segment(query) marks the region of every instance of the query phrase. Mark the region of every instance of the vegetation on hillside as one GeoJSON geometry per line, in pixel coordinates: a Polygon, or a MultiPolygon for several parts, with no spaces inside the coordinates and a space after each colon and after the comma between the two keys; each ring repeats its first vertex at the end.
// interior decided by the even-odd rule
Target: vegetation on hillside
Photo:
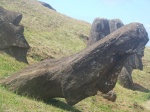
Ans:
{"type": "Polygon", "coordinates": [[[134,80],[136,80],[133,82],[137,83],[150,90],[150,47],[147,47],[146,46],[144,55],[143,60],[143,64],[144,66],[143,71],[138,70],[134,70],[132,75],[134,80]]]}
{"type": "MultiPolygon", "coordinates": [[[[44,58],[58,58],[77,52],[81,50],[86,46],[84,37],[82,34],[88,35],[90,28],[90,24],[83,21],[76,20],[72,18],[66,16],[44,7],[35,0],[0,0],[0,6],[1,6],[7,9],[12,10],[23,13],[23,19],[21,24],[25,26],[25,30],[24,34],[32,49],[29,51],[28,58],[29,62],[32,63],[36,61],[39,61],[44,58]]],[[[0,85],[0,112],[64,112],[68,111],[73,112],[149,112],[150,110],[146,109],[146,103],[150,98],[150,92],[146,93],[142,92],[129,90],[124,88],[118,84],[117,84],[114,90],[115,90],[117,94],[117,98],[116,102],[111,102],[104,99],[99,95],[94,96],[88,98],[84,100],[72,107],[67,105],[64,99],[60,99],[58,98],[50,100],[46,104],[42,101],[37,101],[36,99],[32,99],[25,97],[17,95],[14,93],[7,91],[8,90],[0,85]]],[[[28,65],[17,61],[13,58],[4,53],[0,52],[0,79],[6,78],[8,76],[18,71],[28,65]]],[[[144,65],[144,71],[134,70],[132,75],[135,82],[148,89],[150,89],[150,48],[146,47],[145,51],[145,55],[143,59],[144,65]]]]}
{"type": "Polygon", "coordinates": [[[6,54],[2,52],[0,52],[0,79],[4,78],[17,71],[25,67],[26,66],[27,66],[25,63],[19,62],[14,59],[16,58],[13,58],[6,54]]]}
{"type": "Polygon", "coordinates": [[[31,47],[28,56],[38,61],[44,58],[59,58],[67,55],[72,54],[81,50],[86,47],[85,40],[85,39],[83,35],[87,35],[89,34],[90,24],[86,22],[77,20],[74,19],[56,12],[47,8],[43,6],[36,0],[1,0],[0,2],[0,6],[1,6],[9,10],[11,10],[19,12],[23,14],[23,18],[21,22],[25,29],[24,34],[31,47]]]}

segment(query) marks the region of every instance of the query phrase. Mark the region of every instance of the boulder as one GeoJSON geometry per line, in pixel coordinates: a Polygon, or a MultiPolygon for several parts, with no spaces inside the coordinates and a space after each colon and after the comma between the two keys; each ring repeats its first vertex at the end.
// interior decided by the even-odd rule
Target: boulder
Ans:
{"type": "Polygon", "coordinates": [[[105,94],[102,94],[103,97],[108,100],[114,102],[116,101],[117,97],[116,93],[112,90],[107,93],[105,94]]]}
{"type": "Polygon", "coordinates": [[[20,25],[19,24],[22,18],[22,15],[20,13],[7,10],[1,7],[0,8],[0,51],[6,52],[7,53],[13,57],[15,57],[16,60],[27,63],[26,55],[29,48],[30,48],[29,45],[25,39],[23,34],[24,30],[24,27],[20,25]]]}
{"type": "Polygon", "coordinates": [[[44,2],[39,1],[39,3],[43,5],[43,6],[53,10],[56,11],[53,7],[48,4],[44,2]]]}
{"type": "Polygon", "coordinates": [[[140,44],[148,40],[148,36],[146,31],[143,25],[139,23],[131,23],[120,28],[106,37],[102,39],[96,43],[90,46],[78,53],[58,60],[45,60],[36,64],[30,66],[24,69],[19,72],[12,75],[3,81],[2,84],[8,88],[8,90],[15,92],[18,94],[46,101],[52,98],[59,97],[65,98],[69,105],[73,105],[90,96],[96,95],[98,90],[103,93],[107,93],[115,87],[117,80],[119,74],[122,69],[127,58],[133,54],[138,46],[140,44]]]}

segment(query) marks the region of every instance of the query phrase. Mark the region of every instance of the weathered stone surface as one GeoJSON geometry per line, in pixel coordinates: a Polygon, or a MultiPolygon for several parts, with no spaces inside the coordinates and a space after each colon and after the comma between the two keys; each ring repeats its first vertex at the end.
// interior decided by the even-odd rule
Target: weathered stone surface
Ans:
{"type": "Polygon", "coordinates": [[[108,100],[114,102],[116,101],[117,97],[116,93],[112,90],[107,93],[105,94],[102,94],[103,97],[108,100]]]}
{"type": "MultiPolygon", "coordinates": [[[[90,46],[98,41],[102,39],[119,28],[123,26],[124,26],[124,25],[121,20],[117,19],[110,20],[102,18],[97,18],[93,21],[90,34],[90,39],[89,39],[87,47],[90,46]]],[[[116,94],[112,94],[112,90],[110,91],[109,92],[105,94],[101,94],[101,96],[102,96],[106,99],[111,101],[115,101],[117,97],[117,95],[116,94]]]]}
{"type": "Polygon", "coordinates": [[[55,11],[56,11],[53,7],[48,4],[44,2],[39,1],[39,3],[46,7],[55,11]]]}
{"type": "Polygon", "coordinates": [[[144,42],[138,46],[136,50],[137,52],[128,58],[126,63],[123,68],[120,74],[118,80],[119,78],[119,83],[124,87],[130,89],[134,89],[134,83],[132,77],[132,73],[133,69],[136,69],[143,70],[143,67],[142,58],[144,55],[144,46],[146,45],[147,41],[144,42]]]}
{"type": "Polygon", "coordinates": [[[96,18],[93,23],[91,27],[90,35],[88,43],[88,46],[90,46],[96,42],[103,38],[107,35],[110,34],[109,23],[110,22],[106,19],[102,18],[96,18]]]}
{"type": "Polygon", "coordinates": [[[147,41],[143,41],[143,43],[139,44],[139,45],[136,50],[136,53],[131,56],[127,59],[127,61],[122,70],[119,76],[119,78],[118,78],[121,85],[126,88],[135,90],[136,89],[132,77],[132,73],[133,69],[136,69],[143,70],[143,67],[142,58],[144,55],[144,50],[145,46],[148,41],[147,39],[147,41]]]}
{"type": "MultiPolygon", "coordinates": [[[[135,53],[127,59],[126,63],[123,68],[119,76],[119,80],[120,84],[127,88],[133,89],[134,86],[133,85],[134,83],[133,82],[132,75],[131,77],[133,69],[138,69],[142,70],[143,68],[142,60],[141,60],[144,55],[144,48],[146,44],[148,41],[147,39],[146,41],[142,41],[144,42],[142,43],[137,47],[136,52],[137,53],[135,53]]],[[[96,18],[93,23],[92,25],[90,37],[88,44],[88,46],[92,45],[93,44],[101,39],[105,37],[109,34],[115,31],[119,28],[123,26],[124,25],[121,20],[117,19],[109,20],[101,18],[96,18]]]]}
{"type": "Polygon", "coordinates": [[[5,52],[14,57],[19,61],[25,62],[27,63],[26,55],[27,51],[29,48],[29,46],[27,42],[24,37],[23,33],[24,31],[24,27],[19,25],[20,22],[22,18],[22,15],[19,13],[11,11],[6,10],[1,7],[0,8],[0,50],[5,52]]]}
{"type": "Polygon", "coordinates": [[[88,42],[88,46],[92,45],[93,44],[106,36],[116,30],[124,25],[119,19],[108,20],[108,19],[101,18],[97,18],[93,21],[90,33],[90,37],[88,42]]]}
{"type": "Polygon", "coordinates": [[[139,44],[148,39],[148,36],[142,24],[138,23],[133,23],[122,27],[96,43],[92,45],[80,52],[71,56],[63,58],[59,60],[46,60],[36,64],[32,65],[13,75],[7,78],[3,83],[8,89],[22,95],[26,95],[38,99],[47,100],[51,98],[60,97],[65,98],[68,104],[73,105],[79,102],[85,98],[91,96],[96,95],[98,90],[103,93],[107,93],[114,88],[117,81],[117,78],[126,60],[130,55],[134,53],[139,44]]]}
{"type": "Polygon", "coordinates": [[[114,102],[116,101],[117,97],[116,93],[112,90],[107,93],[105,94],[101,93],[103,92],[98,91],[97,94],[98,96],[102,96],[103,98],[108,100],[114,102]]]}
{"type": "Polygon", "coordinates": [[[123,26],[124,26],[124,25],[121,20],[117,19],[111,19],[113,20],[109,20],[109,25],[110,33],[114,32],[114,31],[123,26]]]}

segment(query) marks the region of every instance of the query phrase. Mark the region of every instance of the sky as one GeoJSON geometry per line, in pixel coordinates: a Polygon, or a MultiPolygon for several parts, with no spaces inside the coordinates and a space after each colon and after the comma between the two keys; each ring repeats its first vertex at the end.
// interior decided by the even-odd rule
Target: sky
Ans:
{"type": "MultiPolygon", "coordinates": [[[[124,24],[128,24],[132,22],[138,22],[142,23],[145,27],[150,37],[150,0],[39,0],[49,4],[58,12],[73,18],[86,21],[92,24],[93,20],[98,17],[103,18],[109,19],[113,19],[117,18],[121,20],[124,24]]],[[[147,46],[150,46],[150,40],[147,44],[147,46]]]]}

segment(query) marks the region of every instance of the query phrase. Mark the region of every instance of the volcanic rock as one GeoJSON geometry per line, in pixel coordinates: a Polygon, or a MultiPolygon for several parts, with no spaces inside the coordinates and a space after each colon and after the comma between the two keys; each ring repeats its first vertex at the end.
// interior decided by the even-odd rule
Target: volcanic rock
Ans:
{"type": "MultiPolygon", "coordinates": [[[[139,44],[139,46],[137,48],[135,53],[128,58],[119,76],[119,80],[120,84],[127,88],[133,89],[133,83],[134,85],[133,81],[132,76],[131,77],[133,69],[138,69],[142,70],[143,68],[142,60],[141,60],[144,55],[144,50],[145,46],[149,39],[146,40],[142,42],[144,43],[139,44]]],[[[87,46],[89,46],[95,43],[103,38],[106,38],[108,34],[110,34],[115,31],[119,28],[123,26],[124,25],[121,20],[117,19],[109,20],[102,18],[96,18],[93,23],[91,29],[91,31],[89,41],[87,46]]],[[[126,39],[129,37],[125,37],[126,39]]]]}
{"type": "Polygon", "coordinates": [[[23,34],[24,30],[24,27],[20,25],[19,24],[22,18],[22,15],[20,13],[7,10],[1,7],[0,8],[0,51],[6,52],[7,53],[13,57],[15,57],[16,60],[27,63],[26,55],[29,48],[30,48],[29,45],[25,39],[23,34]]]}

